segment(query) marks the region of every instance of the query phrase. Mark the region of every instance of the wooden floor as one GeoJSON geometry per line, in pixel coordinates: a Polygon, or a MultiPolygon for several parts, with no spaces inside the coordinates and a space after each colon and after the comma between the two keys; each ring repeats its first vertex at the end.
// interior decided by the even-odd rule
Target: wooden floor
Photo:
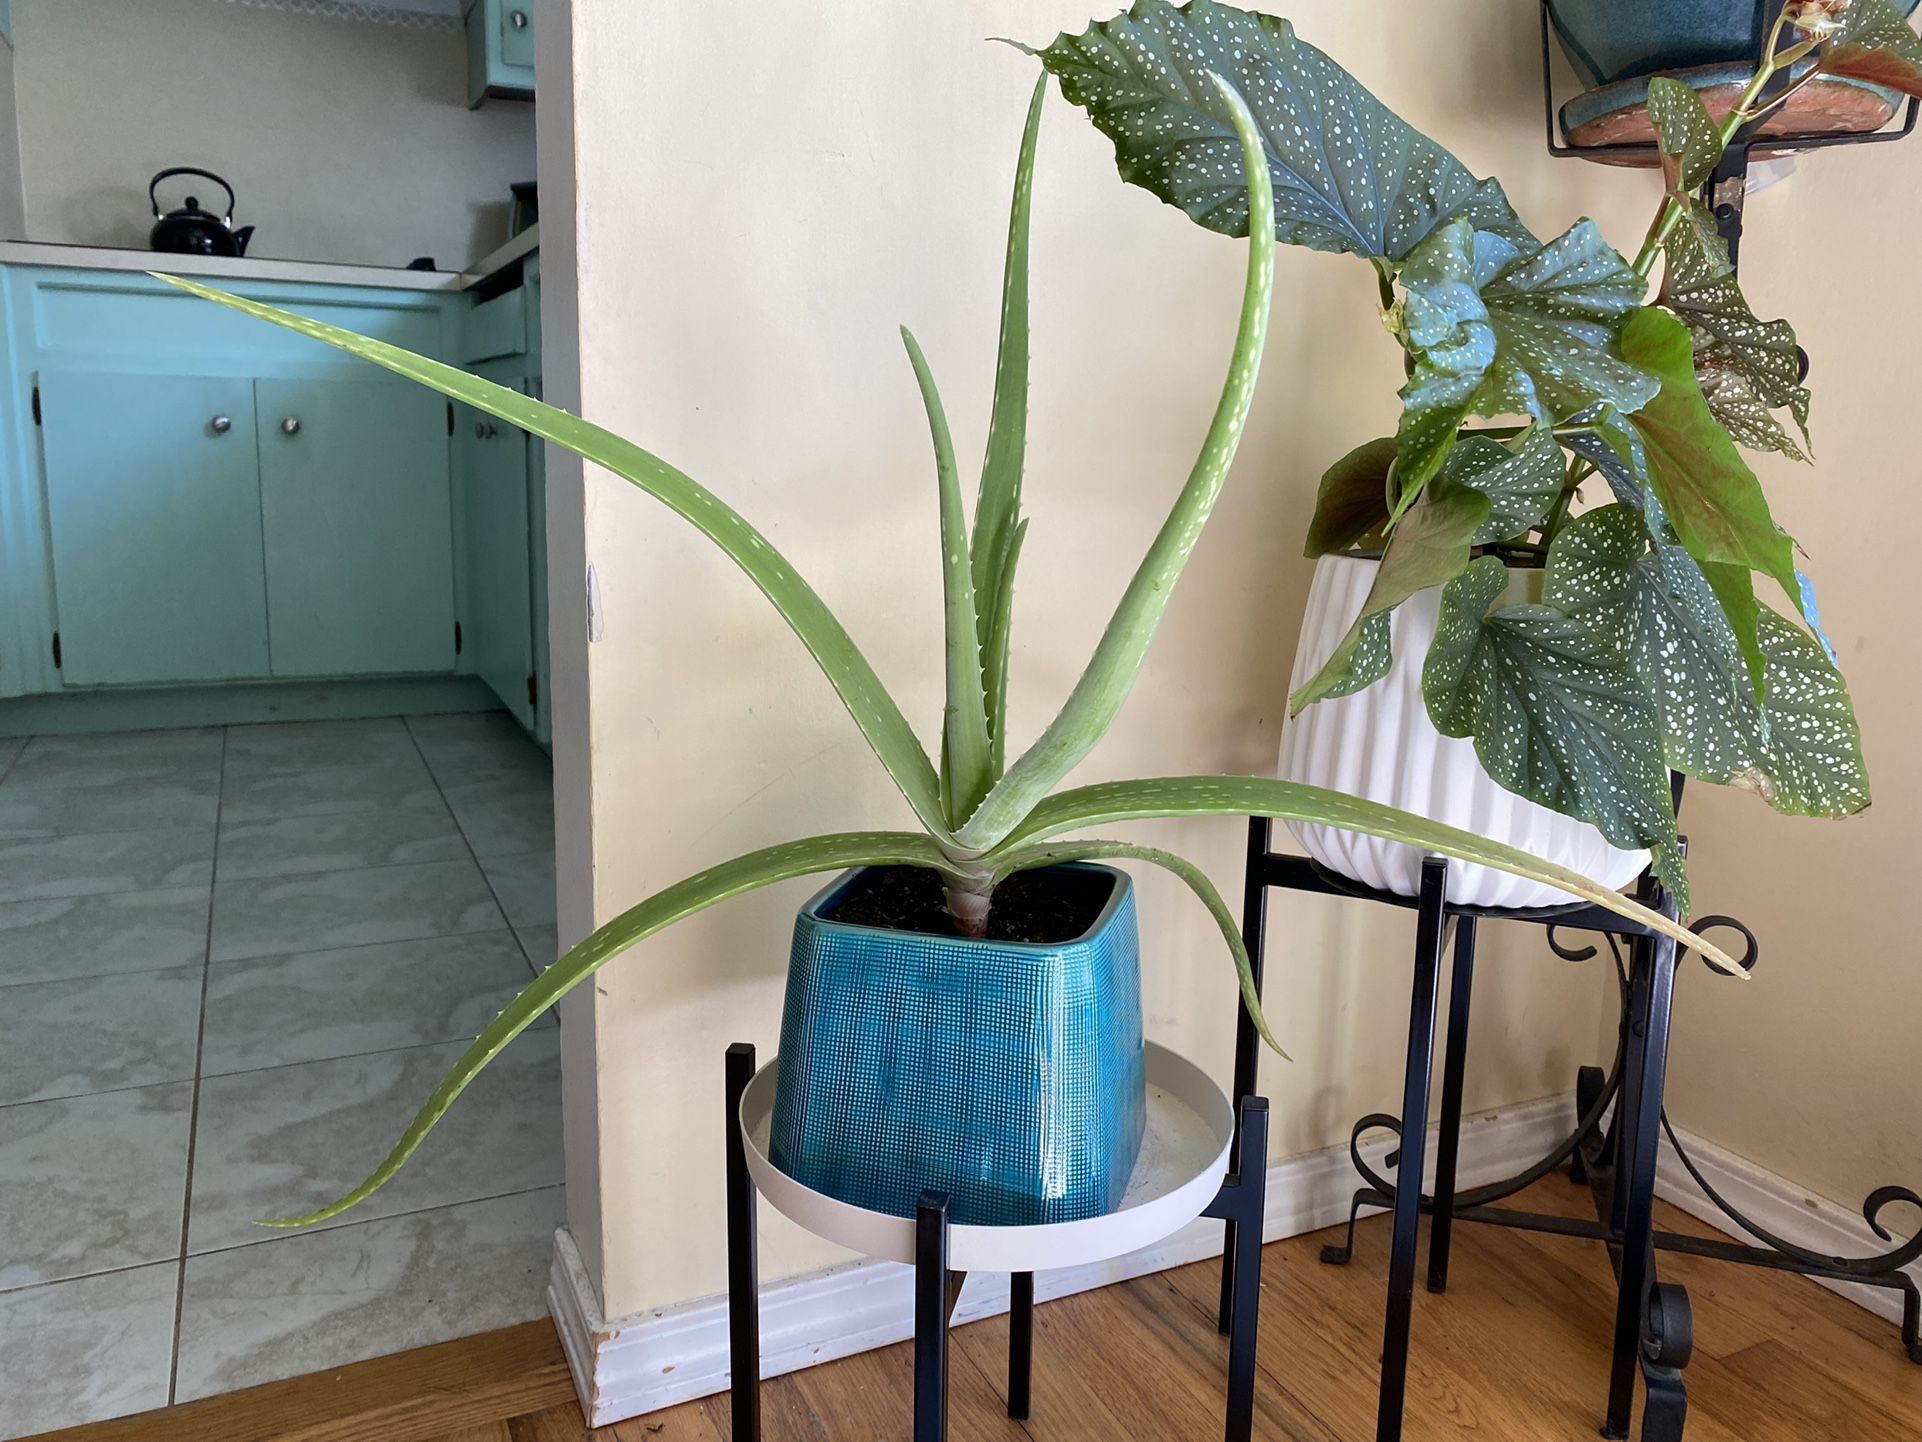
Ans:
{"type": "MultiPolygon", "coordinates": [[[[544,1322],[186,1406],[47,1436],[75,1442],[727,1442],[728,1403],[716,1397],[594,1432],[584,1428],[551,1326],[544,1322]]],[[[1417,1294],[1406,1434],[1410,1442],[1595,1438],[1605,1395],[1612,1280],[1604,1252],[1594,1243],[1462,1225],[1447,1295],[1417,1294]]],[[[958,1329],[953,1347],[951,1434],[956,1442],[1120,1442],[1124,1439],[1213,1439],[1219,1437],[1225,1344],[1213,1327],[1217,1270],[1207,1263],[1042,1305],[1037,1313],[1032,1421],[1019,1425],[1004,1418],[1005,1317],[958,1329]]],[[[1894,1326],[1799,1277],[1665,1255],[1662,1275],[1690,1288],[1697,1346],[1689,1369],[1689,1442],[1895,1442],[1922,1437],[1922,1369],[1901,1356],[1894,1326]]],[[[1325,1233],[1270,1245],[1265,1253],[1255,1436],[1297,1442],[1368,1442],[1373,1436],[1387,1231],[1384,1218],[1364,1223],[1354,1263],[1335,1269],[1316,1260],[1325,1233]]],[[[907,1437],[912,1358],[906,1343],[771,1381],[762,1390],[766,1442],[902,1442],[907,1437]]],[[[1561,1176],[1524,1194],[1531,1209],[1582,1215],[1586,1196],[1561,1176]]],[[[1659,1223],[1673,1230],[1706,1231],[1666,1206],[1659,1223]]]]}

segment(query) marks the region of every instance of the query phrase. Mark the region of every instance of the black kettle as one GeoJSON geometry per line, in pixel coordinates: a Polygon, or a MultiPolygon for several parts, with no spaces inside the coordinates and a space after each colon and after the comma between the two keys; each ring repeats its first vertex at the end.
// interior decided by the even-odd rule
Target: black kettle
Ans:
{"type": "Polygon", "coordinates": [[[175,167],[158,172],[150,183],[150,199],[156,219],[150,234],[150,245],[153,251],[223,257],[242,257],[255,228],[249,225],[236,230],[231,226],[235,197],[231,186],[216,174],[193,167],[175,167]],[[227,193],[226,215],[222,216],[200,209],[197,197],[188,196],[185,207],[162,215],[156,189],[163,180],[182,175],[198,176],[214,182],[227,193]]]}

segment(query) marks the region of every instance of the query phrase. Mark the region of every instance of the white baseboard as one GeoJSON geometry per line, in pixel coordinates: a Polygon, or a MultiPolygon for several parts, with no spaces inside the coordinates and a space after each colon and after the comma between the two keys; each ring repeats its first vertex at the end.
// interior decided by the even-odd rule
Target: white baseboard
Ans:
{"type": "MultiPolygon", "coordinates": [[[[1766,1230],[1805,1249],[1826,1256],[1865,1256],[1887,1251],[1894,1244],[1875,1238],[1860,1214],[1809,1192],[1791,1181],[1679,1127],[1676,1133],[1702,1175],[1729,1203],[1766,1230]]],[[[1657,1171],[1657,1193],[1665,1200],[1736,1239],[1751,1242],[1696,1186],[1664,1138],[1657,1171]]],[[[1888,1321],[1901,1322],[1902,1296],[1890,1288],[1816,1278],[1822,1285],[1888,1321]]],[[[1922,1286],[1922,1262],[1906,1269],[1909,1276],[1922,1286]]]]}
{"type": "MultiPolygon", "coordinates": [[[[702,1299],[624,1319],[606,1320],[569,1233],[557,1233],[548,1297],[588,1423],[596,1428],[728,1388],[728,1316],[725,1296],[702,1299]]],[[[770,1377],[906,1339],[912,1335],[912,1269],[891,1262],[860,1261],[767,1284],[761,1292],[762,1376],[770,1377]]],[[[1465,1119],[1458,1183],[1465,1189],[1498,1180],[1538,1159],[1573,1127],[1573,1098],[1560,1095],[1465,1119]]],[[[1274,1241],[1345,1221],[1358,1181],[1345,1146],[1291,1157],[1271,1165],[1267,1182],[1263,1240],[1274,1241]]],[[[1062,1296],[1220,1255],[1221,1223],[1202,1218],[1140,1253],[1085,1267],[1036,1274],[1037,1300],[1062,1296]]],[[[970,1276],[956,1311],[957,1324],[1004,1312],[1009,1305],[1006,1275],[970,1276]]],[[[1364,1150],[1374,1166],[1393,1143],[1385,1136],[1364,1150]]],[[[1432,1128],[1426,1154],[1431,1175],[1435,1150],[1432,1128]]]]}

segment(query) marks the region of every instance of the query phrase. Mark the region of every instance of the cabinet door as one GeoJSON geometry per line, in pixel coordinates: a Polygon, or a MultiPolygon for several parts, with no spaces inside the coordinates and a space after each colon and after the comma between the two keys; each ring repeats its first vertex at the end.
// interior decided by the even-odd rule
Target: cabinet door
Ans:
{"type": "Polygon", "coordinates": [[[462,457],[463,522],[465,537],[465,604],[462,609],[464,654],[468,667],[483,679],[524,727],[534,727],[534,703],[530,683],[534,675],[530,569],[528,442],[523,432],[464,406],[459,408],[457,431],[462,457]]]}
{"type": "Polygon", "coordinates": [[[270,673],[252,382],[240,380],[105,373],[46,373],[40,383],[47,502],[64,682],[71,685],[176,683],[264,677],[270,673]]]}
{"type": "Polygon", "coordinates": [[[490,7],[497,11],[500,37],[501,64],[511,69],[529,72],[529,81],[535,66],[534,22],[534,0],[494,0],[490,7]]]}
{"type": "Polygon", "coordinates": [[[423,388],[401,381],[261,381],[256,383],[262,517],[272,670],[277,677],[445,672],[454,669],[454,639],[450,473],[445,402],[423,388]]]}

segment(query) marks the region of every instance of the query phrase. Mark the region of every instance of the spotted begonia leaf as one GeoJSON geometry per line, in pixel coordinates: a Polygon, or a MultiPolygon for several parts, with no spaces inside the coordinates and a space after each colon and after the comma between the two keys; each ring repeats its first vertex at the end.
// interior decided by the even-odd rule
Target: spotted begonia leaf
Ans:
{"type": "Polygon", "coordinates": [[[1486,436],[1467,435],[1452,449],[1442,471],[1446,480],[1484,493],[1491,503],[1491,514],[1472,539],[1475,544],[1489,544],[1517,539],[1543,522],[1558,497],[1566,479],[1561,449],[1548,429],[1538,425],[1529,428],[1514,447],[1486,436]]]}
{"type": "Polygon", "coordinates": [[[1758,706],[1747,683],[1744,660],[1721,606],[1696,563],[1677,545],[1650,542],[1640,515],[1619,503],[1586,513],[1557,537],[1548,569],[1545,600],[1577,620],[1603,630],[1631,626],[1630,654],[1634,671],[1652,688],[1662,716],[1664,753],[1669,767],[1705,780],[1753,789],[1780,812],[1840,817],[1866,807],[1869,794],[1858,731],[1844,680],[1811,636],[1770,610],[1759,610],[1757,624],[1767,669],[1766,700],[1758,706]]]}
{"type": "Polygon", "coordinates": [[[1458,575],[1469,562],[1471,541],[1490,516],[1490,499],[1482,492],[1440,480],[1426,487],[1392,533],[1361,611],[1321,669],[1289,699],[1292,714],[1323,698],[1353,694],[1386,675],[1392,660],[1388,619],[1391,611],[1417,592],[1443,583],[1458,575]]]}
{"type": "Polygon", "coordinates": [[[1592,221],[1582,221],[1535,253],[1523,255],[1499,236],[1470,232],[1465,222],[1453,222],[1428,239],[1403,268],[1403,337],[1414,357],[1413,372],[1404,390],[1399,474],[1404,495],[1439,470],[1460,423],[1469,415],[1526,415],[1547,426],[1601,404],[1626,413],[1645,406],[1658,392],[1660,382],[1617,351],[1616,331],[1640,306],[1646,283],[1609,247],[1592,221]]]}
{"type": "Polygon", "coordinates": [[[1707,181],[1724,149],[1718,128],[1695,89],[1663,75],[1650,79],[1647,95],[1647,114],[1657,134],[1665,182],[1670,193],[1685,199],[1707,181]]]}
{"type": "MultiPolygon", "coordinates": [[[[1768,442],[1770,417],[1763,423],[1754,416],[1756,402],[1767,408],[1788,407],[1807,443],[1810,394],[1800,383],[1800,360],[1794,331],[1785,320],[1763,322],[1754,315],[1732,273],[1717,268],[1715,252],[1693,228],[1678,225],[1665,244],[1666,270],[1661,300],[1688,326],[1699,383],[1717,420],[1731,414],[1738,424],[1726,426],[1738,441],[1758,435],[1768,442]]],[[[1783,450],[1778,441],[1758,448],[1783,450]]],[[[1786,453],[1803,458],[1791,442],[1786,453]]]]}
{"type": "Polygon", "coordinates": [[[1382,438],[1362,444],[1341,458],[1324,473],[1319,486],[1315,513],[1311,519],[1304,554],[1313,559],[1379,539],[1389,519],[1385,490],[1397,448],[1394,438],[1382,438]]]}
{"type": "Polygon", "coordinates": [[[1670,850],[1675,838],[1675,820],[1655,703],[1631,664],[1626,637],[1584,624],[1551,604],[1532,604],[1492,609],[1508,585],[1508,572],[1499,559],[1484,555],[1444,588],[1436,637],[1424,668],[1423,691],[1432,721],[1447,735],[1472,738],[1485,771],[1502,787],[1561,813],[1592,823],[1616,847],[1670,850]]]}
{"type": "Polygon", "coordinates": [[[1207,75],[1218,72],[1247,100],[1261,133],[1274,183],[1277,240],[1284,243],[1398,262],[1440,225],[1458,217],[1531,250],[1535,243],[1494,180],[1478,180],[1456,157],[1403,122],[1322,51],[1299,40],[1286,20],[1200,0],[1178,7],[1163,0],[1139,0],[1126,14],[1093,24],[1081,35],[1063,34],[1038,54],[1069,101],[1085,109],[1114,144],[1121,177],[1185,211],[1200,224],[1232,236],[1246,234],[1247,216],[1245,170],[1235,131],[1207,75]]]}
{"type": "Polygon", "coordinates": [[[1824,71],[1890,88],[1912,96],[1922,96],[1922,41],[1891,0],[1854,0],[1843,16],[1842,28],[1826,43],[1819,66],[1824,71]]]}

